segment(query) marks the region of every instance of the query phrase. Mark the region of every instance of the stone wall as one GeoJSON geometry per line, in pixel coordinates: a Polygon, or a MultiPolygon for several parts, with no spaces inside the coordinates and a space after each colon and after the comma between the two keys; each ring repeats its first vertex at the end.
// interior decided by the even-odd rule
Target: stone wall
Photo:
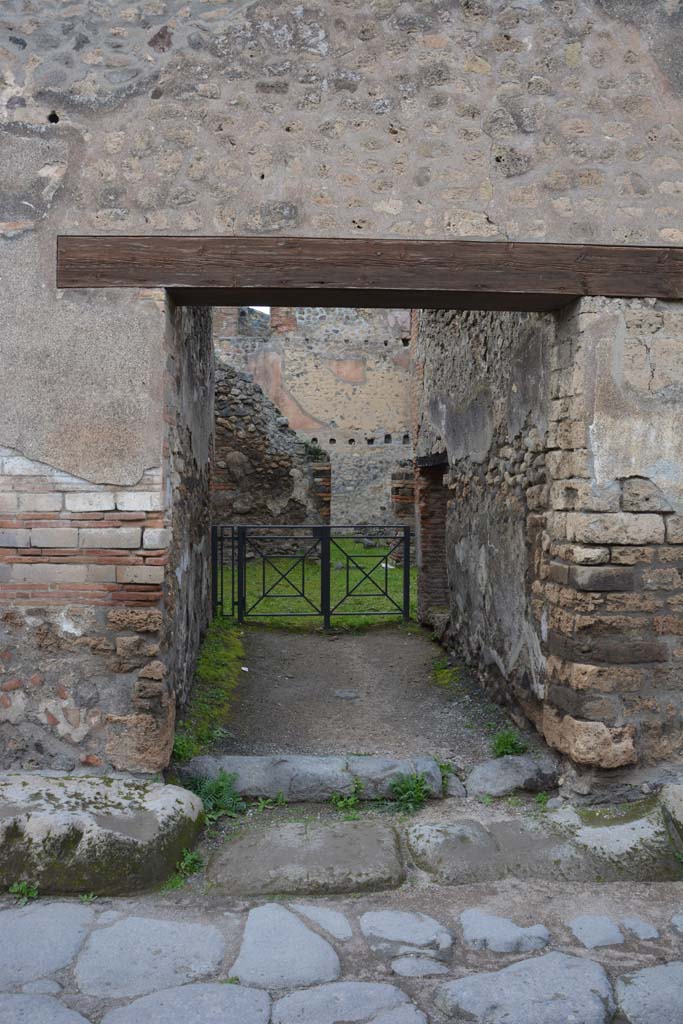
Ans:
{"type": "Polygon", "coordinates": [[[164,294],[149,295],[165,328],[167,367],[159,366],[160,381],[166,381],[166,439],[157,454],[159,466],[145,470],[133,486],[99,485],[26,458],[11,449],[0,449],[0,581],[3,605],[0,614],[0,766],[93,767],[155,771],[165,766],[170,754],[176,703],[187,696],[197,646],[209,612],[207,525],[208,495],[208,445],[211,429],[212,400],[210,316],[204,311],[164,309],[164,294]]]}
{"type": "Polygon", "coordinates": [[[214,523],[321,523],[330,521],[329,463],[309,458],[306,444],[288,425],[288,421],[248,374],[220,361],[216,371],[215,436],[211,464],[211,513],[214,523]]]}
{"type": "MultiPolygon", "coordinates": [[[[678,755],[683,737],[683,652],[677,639],[683,547],[676,547],[681,505],[680,461],[683,456],[680,351],[683,340],[683,314],[679,304],[631,301],[582,300],[559,315],[452,313],[420,313],[416,347],[417,373],[424,381],[417,434],[418,463],[445,449],[449,463],[443,480],[450,491],[444,537],[449,579],[451,634],[498,698],[521,706],[551,743],[580,763],[605,767],[678,755]]],[[[430,572],[441,569],[429,548],[421,554],[423,591],[428,591],[430,572]]],[[[422,598],[421,615],[430,620],[430,602],[422,598]]],[[[418,539],[423,530],[418,481],[418,539]]],[[[427,521],[428,537],[433,544],[433,524],[427,521]]]]}
{"type": "MultiPolygon", "coordinates": [[[[307,6],[291,1],[156,0],[143,4],[5,0],[1,11],[0,169],[0,362],[5,372],[0,414],[0,499],[4,534],[0,578],[2,755],[5,764],[98,762],[156,769],[166,757],[169,728],[136,724],[138,755],[119,757],[120,732],[130,735],[131,695],[141,667],[158,658],[162,589],[154,531],[169,527],[175,493],[164,475],[166,322],[156,296],[135,290],[57,292],[54,283],[56,237],[62,233],[293,234],[326,237],[465,238],[681,245],[683,104],[680,56],[683,13],[675,1],[519,0],[515,3],[365,0],[307,6]]],[[[625,312],[614,302],[616,332],[593,347],[600,359],[586,450],[597,480],[643,476],[663,489],[675,513],[621,511],[604,515],[658,516],[665,529],[681,511],[660,481],[679,466],[676,384],[655,382],[673,351],[650,372],[651,353],[666,352],[667,336],[654,322],[622,361],[625,312]],[[658,393],[613,381],[615,365],[652,379],[658,393]],[[615,398],[638,415],[614,418],[615,398]]],[[[673,544],[610,544],[596,546],[639,548],[658,560],[633,572],[675,585],[677,569],[659,561],[673,544]]],[[[666,614],[647,613],[672,658],[676,589],[652,595],[666,614]]],[[[634,691],[625,713],[654,723],[659,712],[630,705],[660,699],[634,691]]],[[[675,732],[676,700],[665,698],[673,709],[661,744],[663,754],[675,732]]],[[[569,529],[573,510],[557,510],[558,530],[569,529]]],[[[598,320],[586,306],[583,327],[598,320]]],[[[674,672],[675,661],[651,663],[674,672]]]]}
{"type": "Polygon", "coordinates": [[[335,523],[385,523],[392,520],[391,475],[396,466],[412,455],[410,436],[410,328],[408,311],[360,309],[298,309],[272,308],[269,334],[265,330],[266,317],[250,311],[217,310],[215,335],[216,349],[224,360],[249,371],[287,418],[290,426],[315,445],[327,451],[331,466],[331,517],[335,523]]]}

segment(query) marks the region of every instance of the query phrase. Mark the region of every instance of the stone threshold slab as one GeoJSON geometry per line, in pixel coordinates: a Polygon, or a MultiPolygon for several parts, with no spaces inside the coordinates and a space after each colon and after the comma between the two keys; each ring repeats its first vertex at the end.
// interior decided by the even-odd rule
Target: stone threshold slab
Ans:
{"type": "Polygon", "coordinates": [[[443,798],[443,784],[439,764],[431,757],[401,759],[372,755],[335,756],[291,755],[236,755],[206,756],[194,758],[180,769],[181,779],[216,778],[221,771],[236,776],[235,788],[240,795],[252,798],[282,798],[288,802],[326,802],[335,794],[350,795],[357,780],[362,784],[361,799],[394,799],[392,785],[403,777],[416,774],[423,774],[430,799],[443,798]]]}

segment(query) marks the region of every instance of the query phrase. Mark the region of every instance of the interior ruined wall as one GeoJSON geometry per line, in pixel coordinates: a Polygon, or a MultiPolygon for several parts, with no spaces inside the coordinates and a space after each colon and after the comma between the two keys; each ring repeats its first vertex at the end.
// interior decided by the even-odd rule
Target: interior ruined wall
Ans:
{"type": "Polygon", "coordinates": [[[391,492],[392,471],[411,464],[410,415],[410,324],[408,310],[272,308],[270,319],[253,315],[236,317],[231,309],[216,311],[215,348],[228,363],[248,370],[286,417],[290,426],[304,438],[326,451],[331,465],[331,518],[334,523],[386,523],[394,520],[391,492]]]}
{"type": "MultiPolygon", "coordinates": [[[[679,641],[679,606],[683,600],[680,464],[683,459],[680,351],[683,347],[683,306],[675,303],[590,299],[575,303],[560,315],[423,313],[418,316],[415,355],[424,390],[418,409],[417,462],[446,450],[448,462],[442,478],[451,493],[446,516],[445,543],[450,595],[451,635],[498,698],[521,706],[550,743],[580,763],[603,767],[680,757],[683,738],[683,653],[679,641]]],[[[421,608],[426,621],[434,617],[431,609],[421,608]]]]}
{"type": "Polygon", "coordinates": [[[162,671],[177,706],[182,706],[190,694],[199,646],[208,625],[211,613],[210,520],[210,456],[214,433],[214,391],[215,381],[211,310],[207,308],[172,308],[167,371],[166,415],[168,423],[165,481],[169,524],[167,566],[164,589],[164,628],[162,638],[162,671]]]}
{"type": "MultiPolygon", "coordinates": [[[[160,489],[164,426],[165,321],[153,296],[137,291],[57,291],[54,287],[55,243],[59,233],[291,234],[319,236],[499,239],[681,245],[682,84],[680,59],[683,12],[668,0],[646,4],[628,0],[520,0],[515,3],[375,0],[318,3],[176,0],[143,5],[5,1],[2,6],[0,109],[0,360],[4,383],[0,412],[2,529],[21,531],[59,520],[61,529],[91,530],[92,516],[117,532],[97,555],[36,546],[27,556],[24,533],[4,535],[0,595],[2,685],[0,721],[13,727],[7,763],[67,764],[88,757],[114,763],[106,751],[114,714],[130,735],[126,701],[141,659],[154,660],[161,605],[153,551],[135,531],[164,529],[169,495],[160,489]],[[147,509],[116,508],[127,492],[154,495],[147,509]],[[71,493],[100,495],[88,509],[68,508],[71,493]],[[44,624],[49,650],[25,639],[44,624]],[[40,510],[27,506],[29,494],[44,494],[40,510]],[[119,655],[112,627],[126,635],[119,655]],[[141,568],[149,582],[130,582],[141,568]]],[[[166,740],[154,744],[152,734],[136,764],[159,765],[166,740]]],[[[602,445],[605,456],[623,449],[622,436],[612,431],[602,445]]]]}
{"type": "Polygon", "coordinates": [[[286,419],[250,375],[223,362],[220,355],[216,373],[214,445],[211,455],[211,515],[214,523],[274,524],[321,523],[329,521],[330,493],[330,463],[308,459],[304,440],[288,427],[286,419]]]}

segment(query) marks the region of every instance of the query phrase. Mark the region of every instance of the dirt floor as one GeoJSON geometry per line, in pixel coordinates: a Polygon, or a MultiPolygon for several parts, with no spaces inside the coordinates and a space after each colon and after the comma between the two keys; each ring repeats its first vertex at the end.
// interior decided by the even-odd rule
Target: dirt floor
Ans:
{"type": "MultiPolygon", "coordinates": [[[[236,754],[300,753],[305,754],[383,754],[395,756],[432,755],[466,769],[490,756],[491,735],[512,725],[504,710],[491,703],[463,668],[445,685],[436,685],[433,664],[445,661],[445,653],[426,630],[413,624],[344,634],[296,633],[251,627],[245,631],[246,668],[226,734],[218,745],[221,752],[236,754]]],[[[534,733],[524,736],[531,746],[541,745],[534,733]]]]}

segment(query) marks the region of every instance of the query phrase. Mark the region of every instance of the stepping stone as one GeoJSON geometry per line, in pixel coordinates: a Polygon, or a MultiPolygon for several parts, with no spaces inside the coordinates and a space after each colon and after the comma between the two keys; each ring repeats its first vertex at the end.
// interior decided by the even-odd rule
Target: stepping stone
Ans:
{"type": "Polygon", "coordinates": [[[529,755],[509,755],[487,761],[475,767],[470,773],[466,781],[467,796],[489,795],[493,797],[501,797],[519,790],[538,792],[554,788],[557,783],[559,773],[557,765],[549,758],[536,759],[529,755]]]}
{"type": "Polygon", "coordinates": [[[683,784],[671,784],[663,787],[660,794],[660,806],[673,843],[679,853],[683,853],[683,784]]]}
{"type": "Polygon", "coordinates": [[[426,1018],[410,1004],[408,998],[400,989],[386,983],[338,982],[291,994],[277,1001],[273,1008],[272,1024],[426,1024],[426,1018]]]}
{"type": "Polygon", "coordinates": [[[182,778],[215,778],[221,770],[237,776],[235,786],[237,792],[246,797],[276,797],[281,793],[288,802],[301,801],[326,802],[336,793],[350,794],[356,779],[363,784],[363,799],[393,799],[392,783],[407,775],[423,773],[431,797],[439,799],[443,796],[443,786],[439,766],[433,758],[400,759],[370,755],[366,756],[358,755],[348,757],[301,755],[225,755],[220,757],[206,756],[196,757],[181,768],[182,778]]]}
{"type": "Polygon", "coordinates": [[[344,941],[352,938],[352,928],[346,916],[338,911],[325,907],[303,904],[291,904],[292,909],[309,919],[337,939],[344,941]]]}
{"type": "Polygon", "coordinates": [[[405,880],[405,874],[397,833],[389,823],[378,821],[304,823],[292,822],[275,825],[261,831],[248,833],[227,843],[213,856],[207,871],[208,877],[218,893],[227,895],[254,896],[273,894],[318,894],[354,892],[365,889],[395,888],[405,880]]]}
{"type": "Polygon", "coordinates": [[[660,937],[660,933],[654,926],[638,917],[628,916],[621,919],[620,924],[634,935],[641,940],[655,940],[660,937]]]}
{"type": "Polygon", "coordinates": [[[452,824],[422,824],[409,827],[407,834],[409,848],[418,866],[434,874],[437,880],[446,884],[496,880],[505,876],[505,869],[501,862],[500,852],[493,836],[477,821],[464,819],[452,824]]]}
{"type": "Polygon", "coordinates": [[[444,952],[450,949],[453,941],[451,933],[433,918],[421,913],[388,910],[364,913],[360,919],[361,930],[375,951],[394,955],[405,952],[404,947],[409,946],[415,948],[430,947],[439,952],[444,952]]]}
{"type": "Polygon", "coordinates": [[[474,1021],[478,1024],[566,1024],[570,1021],[582,1024],[607,1024],[615,1010],[610,982],[603,968],[597,963],[555,952],[516,963],[496,972],[474,974],[446,984],[436,991],[435,1003],[450,1019],[474,1021]]]}
{"type": "Polygon", "coordinates": [[[542,924],[528,927],[520,927],[510,920],[490,914],[478,908],[472,908],[461,913],[460,918],[465,943],[471,948],[477,950],[489,949],[495,952],[508,953],[522,953],[544,948],[550,940],[550,934],[542,924]]]}
{"type": "Polygon", "coordinates": [[[428,957],[422,956],[402,956],[395,959],[391,962],[391,968],[394,974],[404,977],[428,977],[448,973],[448,968],[443,964],[428,957]]]}
{"type": "Polygon", "coordinates": [[[683,1020],[683,962],[678,961],[641,970],[618,978],[616,984],[616,990],[618,1006],[628,1024],[681,1024],[683,1020]]]}
{"type": "Polygon", "coordinates": [[[622,944],[624,940],[623,934],[618,927],[609,917],[598,915],[582,915],[569,922],[569,927],[575,936],[588,949],[605,946],[622,944]]]}
{"type": "Polygon", "coordinates": [[[197,983],[153,993],[137,1000],[126,1006],[112,1010],[103,1017],[102,1024],[166,1024],[180,1020],[185,1024],[269,1024],[271,1000],[265,992],[230,984],[197,983]]]}
{"type": "Polygon", "coordinates": [[[163,989],[197,980],[218,970],[225,952],[225,942],[220,932],[214,926],[132,916],[93,933],[77,960],[75,975],[79,990],[88,995],[111,999],[144,995],[157,989],[163,989]]]}
{"type": "Polygon", "coordinates": [[[64,1006],[51,996],[39,995],[20,995],[0,994],[0,1024],[91,1024],[86,1019],[78,1013],[64,1006]]]}
{"type": "Polygon", "coordinates": [[[673,915],[671,919],[671,924],[675,932],[683,936],[683,913],[673,915]]]}
{"type": "Polygon", "coordinates": [[[57,772],[44,775],[27,771],[0,775],[0,888],[5,888],[18,878],[31,878],[43,894],[90,892],[98,894],[121,894],[147,888],[165,880],[172,873],[184,847],[190,847],[201,825],[202,802],[196,795],[183,788],[144,781],[93,777],[57,772]]]}
{"type": "Polygon", "coordinates": [[[239,956],[230,970],[230,975],[238,978],[241,983],[265,989],[277,989],[313,985],[337,979],[341,972],[340,961],[333,947],[325,940],[303,924],[293,913],[276,904],[268,904],[249,911],[239,956]]]}
{"type": "Polygon", "coordinates": [[[55,972],[67,966],[79,951],[94,920],[94,911],[89,907],[68,903],[39,904],[0,912],[0,989],[23,984],[55,972]]]}

